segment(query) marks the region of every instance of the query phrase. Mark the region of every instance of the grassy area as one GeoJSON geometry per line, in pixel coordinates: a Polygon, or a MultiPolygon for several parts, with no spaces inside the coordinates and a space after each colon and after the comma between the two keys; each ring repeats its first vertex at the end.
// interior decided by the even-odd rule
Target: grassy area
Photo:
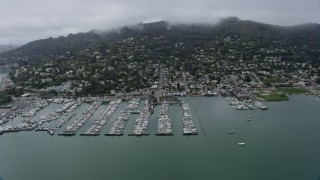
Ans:
{"type": "Polygon", "coordinates": [[[290,98],[286,95],[281,93],[271,93],[269,94],[261,94],[257,96],[260,98],[261,98],[266,101],[288,101],[289,99],[290,98]]]}
{"type": "Polygon", "coordinates": [[[262,81],[264,84],[269,83],[275,83],[280,82],[280,78],[274,77],[270,77],[268,78],[266,77],[262,79],[262,81]]]}
{"type": "Polygon", "coordinates": [[[277,90],[284,93],[293,94],[302,94],[307,92],[307,90],[306,89],[298,88],[280,88],[277,90]]]}

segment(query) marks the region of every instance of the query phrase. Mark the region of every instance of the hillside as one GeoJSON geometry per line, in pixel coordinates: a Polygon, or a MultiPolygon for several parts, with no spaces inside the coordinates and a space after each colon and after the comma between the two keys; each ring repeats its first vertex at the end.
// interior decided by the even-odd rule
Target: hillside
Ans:
{"type": "Polygon", "coordinates": [[[17,86],[59,92],[67,87],[69,94],[87,95],[108,94],[113,90],[117,92],[128,92],[151,87],[153,83],[159,81],[159,69],[166,70],[167,74],[169,92],[182,91],[189,88],[196,92],[214,88],[221,82],[228,81],[225,77],[238,75],[239,79],[232,82],[246,82],[250,84],[240,84],[244,87],[264,87],[286,85],[291,85],[297,82],[311,84],[320,81],[318,77],[320,73],[320,27],[316,24],[307,24],[290,27],[284,27],[240,20],[236,18],[228,18],[215,25],[205,24],[195,24],[191,25],[181,24],[172,25],[164,21],[144,24],[122,28],[117,31],[109,32],[93,31],[85,33],[71,34],[65,37],[53,38],[34,41],[1,56],[0,60],[8,61],[12,60],[17,61],[21,67],[15,69],[11,74],[11,78],[17,86]],[[183,88],[184,80],[187,74],[190,81],[183,88]],[[252,76],[246,75],[248,72],[255,72],[252,76]]]}
{"type": "Polygon", "coordinates": [[[188,24],[171,25],[168,23],[162,21],[153,23],[141,24],[129,27],[123,27],[116,31],[102,32],[91,31],[86,33],[71,34],[65,37],[51,38],[33,41],[13,51],[18,51],[25,55],[46,55],[63,53],[69,51],[75,52],[81,50],[91,47],[99,46],[105,43],[111,43],[128,37],[145,36],[155,37],[160,36],[165,36],[174,41],[198,41],[216,38],[220,39],[230,36],[238,35],[243,39],[251,39],[258,38],[262,40],[272,41],[277,40],[282,41],[286,41],[286,43],[294,43],[298,45],[307,44],[314,46],[320,44],[320,25],[316,24],[307,24],[289,27],[283,27],[249,21],[244,21],[237,18],[228,18],[223,20],[219,23],[214,25],[202,24],[186,25],[188,24]]]}

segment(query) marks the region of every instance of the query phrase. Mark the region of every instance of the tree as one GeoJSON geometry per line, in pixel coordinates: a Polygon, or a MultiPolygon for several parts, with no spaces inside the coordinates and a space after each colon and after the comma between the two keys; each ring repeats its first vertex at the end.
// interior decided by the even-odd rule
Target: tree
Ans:
{"type": "Polygon", "coordinates": [[[246,82],[251,82],[251,79],[249,75],[245,75],[244,80],[246,82]]]}
{"type": "Polygon", "coordinates": [[[8,103],[12,101],[12,99],[10,95],[3,93],[4,94],[0,94],[0,105],[3,105],[8,103]]]}

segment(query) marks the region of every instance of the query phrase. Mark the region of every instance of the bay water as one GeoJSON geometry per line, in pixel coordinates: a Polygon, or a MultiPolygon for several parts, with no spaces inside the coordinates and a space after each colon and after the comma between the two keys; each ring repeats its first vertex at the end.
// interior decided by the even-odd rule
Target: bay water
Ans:
{"type": "MultiPolygon", "coordinates": [[[[301,95],[290,96],[290,101],[265,103],[270,109],[266,111],[235,111],[223,97],[186,97],[181,100],[189,103],[199,132],[199,136],[182,136],[182,120],[183,115],[181,106],[169,106],[169,112],[172,119],[174,136],[156,136],[159,107],[156,107],[154,113],[151,118],[148,131],[151,135],[140,137],[128,136],[128,133],[132,133],[134,121],[139,115],[132,115],[124,131],[125,135],[120,137],[102,136],[108,131],[119,114],[129,103],[123,102],[102,130],[100,136],[92,137],[78,136],[88,128],[106,105],[101,106],[98,110],[78,132],[76,136],[66,137],[56,135],[51,136],[45,132],[27,132],[11,133],[0,135],[0,180],[27,180],[44,179],[48,180],[67,179],[86,180],[93,179],[132,180],[150,179],[157,180],[163,179],[172,180],[181,179],[188,180],[195,179],[204,180],[208,179],[227,180],[235,179],[246,180],[318,180],[320,176],[320,113],[320,99],[311,96],[301,95]],[[237,142],[245,142],[245,146],[238,146],[237,142]],[[231,129],[236,134],[227,134],[231,129]],[[252,121],[246,121],[249,116],[252,121]]],[[[52,104],[41,111],[37,115],[43,115],[61,106],[56,104],[52,104]]],[[[19,117],[5,125],[13,125],[20,122],[21,118],[19,117]]],[[[77,111],[83,112],[89,105],[84,103],[77,111]]],[[[143,109],[143,102],[141,102],[139,107],[143,109]]],[[[63,132],[65,126],[58,130],[63,132]]]]}

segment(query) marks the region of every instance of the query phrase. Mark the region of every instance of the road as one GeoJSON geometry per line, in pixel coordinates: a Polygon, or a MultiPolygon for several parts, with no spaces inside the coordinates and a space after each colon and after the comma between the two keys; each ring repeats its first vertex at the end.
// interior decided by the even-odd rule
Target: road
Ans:
{"type": "Polygon", "coordinates": [[[186,78],[186,73],[184,72],[182,73],[184,84],[185,90],[188,95],[189,91],[189,90],[186,78]]]}
{"type": "Polygon", "coordinates": [[[156,93],[156,97],[159,98],[162,96],[162,91],[163,93],[162,89],[163,87],[164,75],[163,70],[164,69],[160,68],[159,77],[159,81],[158,88],[155,93],[156,93]]]}

